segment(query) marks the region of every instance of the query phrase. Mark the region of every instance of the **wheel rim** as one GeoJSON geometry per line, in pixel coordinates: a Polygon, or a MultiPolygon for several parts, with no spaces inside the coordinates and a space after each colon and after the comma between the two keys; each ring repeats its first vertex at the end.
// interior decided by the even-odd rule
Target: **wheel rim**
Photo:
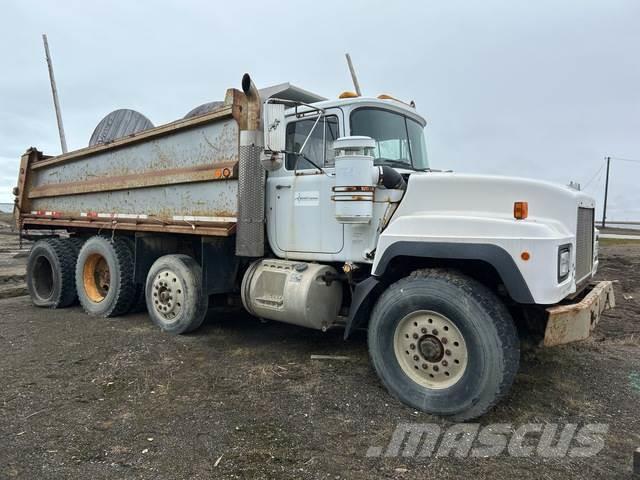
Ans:
{"type": "Polygon", "coordinates": [[[83,272],[83,285],[87,296],[93,303],[99,303],[105,299],[109,291],[110,285],[110,270],[106,260],[100,253],[94,253],[89,255],[84,265],[83,272]]]}
{"type": "Polygon", "coordinates": [[[53,275],[53,268],[49,260],[43,256],[39,256],[35,262],[32,275],[33,281],[33,287],[37,296],[42,299],[48,299],[52,296],[54,280],[53,275]]]}
{"type": "Polygon", "coordinates": [[[182,281],[170,270],[161,270],[155,277],[152,286],[152,292],[153,306],[155,310],[167,323],[171,323],[177,320],[184,307],[184,287],[182,281]]]}
{"type": "Polygon", "coordinates": [[[420,310],[412,313],[404,317],[396,327],[394,338],[394,349],[397,360],[404,373],[417,383],[427,388],[434,389],[448,388],[458,382],[466,370],[468,355],[466,343],[460,331],[454,323],[444,315],[432,311],[420,310]]]}

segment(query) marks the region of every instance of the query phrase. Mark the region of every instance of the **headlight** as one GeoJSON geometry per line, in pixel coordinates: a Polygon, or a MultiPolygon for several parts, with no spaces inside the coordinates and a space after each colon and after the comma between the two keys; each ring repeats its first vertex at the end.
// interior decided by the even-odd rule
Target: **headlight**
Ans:
{"type": "Polygon", "coordinates": [[[559,283],[565,280],[568,276],[570,272],[571,262],[571,245],[564,245],[559,247],[558,254],[558,281],[559,283]]]}

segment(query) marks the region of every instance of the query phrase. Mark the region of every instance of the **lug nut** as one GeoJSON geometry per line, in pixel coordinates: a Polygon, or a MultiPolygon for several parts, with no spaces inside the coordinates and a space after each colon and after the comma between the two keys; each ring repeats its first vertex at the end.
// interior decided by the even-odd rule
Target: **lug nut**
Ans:
{"type": "Polygon", "coordinates": [[[413,336],[414,339],[418,339],[419,337],[417,333],[414,333],[413,336]]]}
{"type": "Polygon", "coordinates": [[[445,349],[445,354],[449,356],[451,355],[451,351],[447,349],[446,351],[445,349]]]}
{"type": "Polygon", "coordinates": [[[428,370],[428,365],[425,363],[423,363],[422,366],[422,368],[426,370],[427,368],[428,370]]]}
{"type": "Polygon", "coordinates": [[[433,329],[432,332],[432,334],[437,336],[438,335],[438,331],[437,329],[433,329]]]}
{"type": "Polygon", "coordinates": [[[414,355],[413,357],[414,361],[418,361],[419,360],[419,356],[418,355],[414,355]]]}
{"type": "Polygon", "coordinates": [[[448,367],[448,362],[445,360],[442,361],[442,366],[446,367],[447,365],[448,367]]]}
{"type": "Polygon", "coordinates": [[[448,342],[447,338],[445,337],[444,336],[441,340],[442,345],[443,344],[447,344],[448,342]]]}
{"type": "Polygon", "coordinates": [[[427,333],[427,329],[424,327],[422,327],[421,330],[422,333],[425,334],[427,333]]]}
{"type": "Polygon", "coordinates": [[[439,368],[436,364],[435,366],[434,364],[433,369],[435,372],[439,371],[439,368]]]}
{"type": "Polygon", "coordinates": [[[411,343],[413,344],[410,344],[410,349],[415,350],[416,347],[415,344],[411,343]]]}

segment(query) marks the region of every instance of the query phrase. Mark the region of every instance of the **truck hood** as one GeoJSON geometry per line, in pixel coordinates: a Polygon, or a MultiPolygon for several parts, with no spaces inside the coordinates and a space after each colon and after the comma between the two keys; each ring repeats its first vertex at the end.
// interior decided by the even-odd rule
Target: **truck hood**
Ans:
{"type": "Polygon", "coordinates": [[[524,237],[527,230],[534,236],[541,235],[540,226],[555,236],[573,235],[576,230],[578,207],[595,208],[595,200],[582,192],[560,185],[542,181],[522,178],[485,175],[461,174],[450,172],[418,172],[410,175],[406,192],[400,205],[389,223],[389,227],[398,219],[404,216],[426,216],[435,220],[439,217],[470,217],[481,219],[503,220],[505,230],[513,230],[517,228],[524,237]],[[514,202],[528,202],[529,217],[525,220],[515,220],[513,214],[514,202]],[[526,224],[531,227],[539,227],[531,229],[523,228],[526,224]]]}

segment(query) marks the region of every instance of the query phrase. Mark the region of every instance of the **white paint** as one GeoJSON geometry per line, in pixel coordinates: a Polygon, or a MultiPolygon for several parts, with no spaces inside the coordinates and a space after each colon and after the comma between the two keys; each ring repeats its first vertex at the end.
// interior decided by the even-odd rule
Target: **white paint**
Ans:
{"type": "MultiPolygon", "coordinates": [[[[518,178],[431,172],[411,174],[406,194],[386,229],[380,236],[374,264],[374,271],[387,248],[399,241],[476,243],[496,245],[507,251],[513,258],[528,286],[537,304],[554,304],[576,291],[575,274],[575,235],[577,223],[577,210],[579,206],[590,208],[594,207],[594,200],[581,192],[546,182],[518,178]],[[557,278],[558,246],[572,243],[571,276],[558,285],[557,278]],[[517,201],[528,201],[529,217],[523,221],[513,218],[513,204],[517,201]],[[530,261],[521,260],[523,250],[530,253],[530,261]]],[[[593,272],[598,268],[595,262],[593,272]]]]}

